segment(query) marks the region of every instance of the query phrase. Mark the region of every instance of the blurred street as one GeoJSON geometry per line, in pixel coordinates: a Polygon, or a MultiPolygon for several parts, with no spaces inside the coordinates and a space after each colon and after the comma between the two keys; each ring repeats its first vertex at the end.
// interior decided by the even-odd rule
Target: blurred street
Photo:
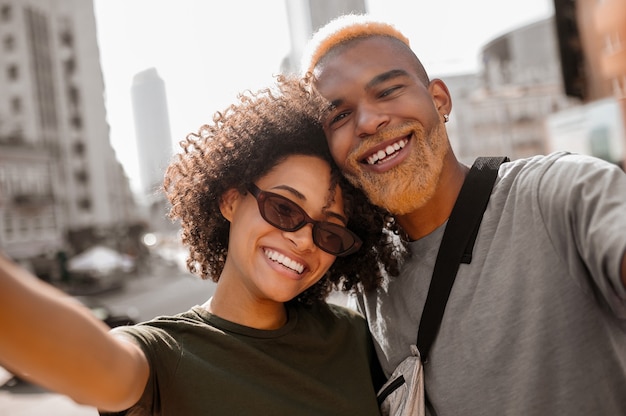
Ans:
{"type": "MultiPolygon", "coordinates": [[[[150,264],[151,273],[146,272],[130,279],[122,289],[100,294],[95,296],[100,302],[108,306],[117,314],[127,314],[137,321],[144,321],[159,315],[169,315],[185,311],[194,305],[203,303],[213,294],[214,286],[212,282],[202,280],[180,270],[174,266],[156,260],[150,264]]],[[[14,385],[6,384],[7,376],[0,367],[0,416],[98,416],[97,411],[93,407],[77,405],[69,398],[49,392],[31,384],[20,382],[14,385]]]]}

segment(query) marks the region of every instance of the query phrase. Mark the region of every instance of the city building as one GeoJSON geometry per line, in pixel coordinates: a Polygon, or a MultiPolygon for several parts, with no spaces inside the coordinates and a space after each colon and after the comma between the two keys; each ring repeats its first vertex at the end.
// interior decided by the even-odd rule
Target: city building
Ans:
{"type": "Polygon", "coordinates": [[[580,105],[580,100],[566,95],[563,88],[558,50],[553,18],[548,18],[512,30],[488,42],[481,50],[482,71],[478,74],[465,74],[441,77],[448,84],[453,100],[453,108],[448,128],[451,141],[459,159],[469,164],[479,155],[505,155],[515,159],[550,152],[545,125],[547,116],[565,109],[580,105]]]}
{"type": "Polygon", "coordinates": [[[164,172],[174,153],[171,137],[171,132],[167,99],[165,84],[158,74],[156,68],[150,68],[135,75],[131,87],[131,92],[133,115],[139,159],[140,176],[143,191],[145,196],[152,196],[158,191],[163,182],[164,172]]]}
{"type": "Polygon", "coordinates": [[[580,98],[583,102],[583,107],[576,117],[566,114],[562,120],[555,120],[551,126],[557,126],[556,134],[561,135],[567,129],[572,130],[574,125],[583,126],[589,134],[578,139],[580,145],[604,155],[611,161],[626,168],[626,77],[626,2],[622,0],[554,0],[556,22],[565,89],[568,95],[580,98]],[[606,115],[614,113],[617,108],[616,120],[609,121],[606,115]],[[573,123],[565,123],[569,119],[573,123]]]}
{"type": "Polygon", "coordinates": [[[124,227],[138,222],[135,206],[128,179],[110,143],[104,100],[104,85],[100,64],[93,4],[91,0],[0,0],[0,248],[13,258],[37,269],[37,264],[81,250],[90,244],[92,239],[124,234],[124,227]]]}
{"type": "Polygon", "coordinates": [[[131,95],[139,166],[142,191],[138,196],[140,207],[147,221],[148,228],[153,232],[172,234],[177,232],[179,227],[168,219],[169,203],[161,189],[163,182],[165,171],[174,154],[171,136],[168,105],[165,84],[155,68],[149,68],[135,75],[131,87],[131,95]]]}

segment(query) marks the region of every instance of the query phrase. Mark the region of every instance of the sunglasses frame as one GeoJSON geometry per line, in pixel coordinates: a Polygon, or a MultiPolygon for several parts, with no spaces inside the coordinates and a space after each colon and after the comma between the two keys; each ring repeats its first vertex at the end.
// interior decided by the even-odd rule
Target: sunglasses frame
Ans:
{"type": "MultiPolygon", "coordinates": [[[[346,256],[355,252],[362,246],[362,240],[356,234],[346,227],[341,225],[325,221],[319,221],[312,218],[306,213],[306,211],[295,202],[279,194],[262,190],[253,183],[247,185],[248,190],[256,199],[259,211],[263,219],[269,224],[280,230],[288,232],[294,232],[302,228],[309,223],[313,225],[312,239],[315,245],[322,250],[334,256],[346,256]],[[287,228],[278,225],[268,220],[265,213],[265,208],[264,204],[268,197],[277,198],[284,201],[297,208],[304,218],[302,222],[295,227],[287,228]],[[348,235],[352,237],[353,243],[349,248],[338,253],[335,253],[321,246],[316,239],[316,229],[325,224],[329,224],[333,227],[339,227],[346,231],[348,235]]],[[[327,229],[324,230],[327,232],[335,233],[327,229]]]]}

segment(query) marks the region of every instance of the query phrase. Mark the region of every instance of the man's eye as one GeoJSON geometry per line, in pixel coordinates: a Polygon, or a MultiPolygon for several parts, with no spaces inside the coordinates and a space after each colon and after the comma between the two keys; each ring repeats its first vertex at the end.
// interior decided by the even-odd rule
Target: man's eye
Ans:
{"type": "Polygon", "coordinates": [[[339,122],[345,118],[348,114],[347,112],[343,112],[333,116],[330,118],[329,125],[333,125],[339,122]]]}
{"type": "Polygon", "coordinates": [[[382,92],[379,96],[382,98],[386,97],[397,91],[402,87],[399,86],[396,86],[389,88],[382,91],[382,92]]]}

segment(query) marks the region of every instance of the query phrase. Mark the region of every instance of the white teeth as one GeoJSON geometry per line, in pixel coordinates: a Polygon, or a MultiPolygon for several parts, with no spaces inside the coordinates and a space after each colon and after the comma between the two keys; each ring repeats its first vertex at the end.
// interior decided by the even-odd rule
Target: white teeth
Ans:
{"type": "Polygon", "coordinates": [[[372,165],[375,164],[381,160],[392,155],[396,152],[405,147],[406,143],[408,142],[405,138],[395,143],[386,147],[385,150],[380,150],[370,156],[366,159],[367,163],[372,165]]]}
{"type": "Polygon", "coordinates": [[[273,250],[265,249],[264,252],[267,257],[271,260],[281,264],[286,267],[295,271],[300,274],[304,271],[304,265],[301,264],[292,259],[289,258],[273,250]]]}

